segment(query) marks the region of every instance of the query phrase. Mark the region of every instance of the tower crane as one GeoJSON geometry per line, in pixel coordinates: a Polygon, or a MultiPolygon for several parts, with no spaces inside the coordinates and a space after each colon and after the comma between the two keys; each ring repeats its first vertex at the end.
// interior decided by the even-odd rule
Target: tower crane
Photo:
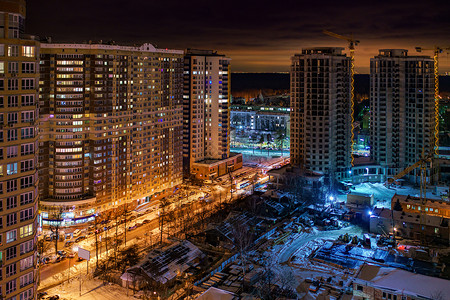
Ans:
{"type": "Polygon", "coordinates": [[[351,162],[352,168],[354,165],[354,157],[353,153],[354,147],[354,91],[354,76],[355,72],[354,67],[355,48],[361,41],[353,39],[353,36],[349,37],[341,35],[325,30],[323,30],[323,33],[328,35],[339,39],[346,40],[349,44],[348,48],[349,48],[351,62],[350,66],[351,76],[351,162]]]}
{"type": "MultiPolygon", "coordinates": [[[[435,110],[435,123],[434,138],[435,136],[434,143],[435,143],[434,148],[434,152],[437,159],[439,154],[439,54],[445,51],[450,50],[450,47],[435,46],[434,48],[430,48],[416,47],[415,48],[417,52],[428,51],[433,51],[434,65],[435,89],[434,87],[435,110]]],[[[436,159],[436,163],[435,165],[438,176],[437,181],[439,181],[439,166],[436,159]]]]}

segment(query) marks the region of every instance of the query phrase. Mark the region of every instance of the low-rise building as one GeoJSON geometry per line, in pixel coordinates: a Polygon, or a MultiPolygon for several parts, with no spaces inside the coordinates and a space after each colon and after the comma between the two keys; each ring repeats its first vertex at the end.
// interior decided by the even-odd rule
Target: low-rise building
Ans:
{"type": "MultiPolygon", "coordinates": [[[[122,277],[122,281],[135,281],[133,282],[142,281],[137,278],[142,278],[146,281],[157,284],[165,284],[172,281],[192,266],[198,265],[205,255],[194,245],[186,240],[184,240],[161,249],[156,249],[152,251],[141,261],[136,265],[128,269],[126,273],[122,277]]],[[[138,288],[138,285],[134,284],[132,285],[138,288]]]]}
{"type": "Polygon", "coordinates": [[[395,209],[395,205],[396,206],[400,205],[402,210],[407,213],[421,213],[426,215],[444,217],[450,218],[450,202],[440,199],[420,199],[422,198],[406,195],[399,195],[395,194],[391,201],[391,209],[395,209]]]}
{"type": "Polygon", "coordinates": [[[363,264],[356,275],[353,284],[353,299],[357,300],[364,299],[387,299],[391,300],[442,299],[446,299],[450,293],[450,286],[449,281],[439,278],[422,275],[395,268],[382,267],[369,264],[363,264]]]}
{"type": "Polygon", "coordinates": [[[382,208],[377,208],[372,211],[370,219],[370,232],[375,233],[388,235],[391,234],[409,239],[423,240],[429,242],[448,244],[450,240],[450,234],[449,219],[441,216],[431,215],[409,212],[393,210],[382,208]]]}
{"type": "Polygon", "coordinates": [[[242,168],[243,164],[243,158],[241,153],[230,152],[230,156],[225,159],[207,159],[192,163],[191,174],[194,174],[196,179],[206,180],[210,180],[224,175],[228,173],[242,168]]]}
{"type": "Polygon", "coordinates": [[[286,107],[255,106],[247,105],[232,105],[230,113],[231,126],[239,130],[243,130],[270,131],[287,130],[289,123],[289,118],[290,108],[286,107]]]}
{"type": "Polygon", "coordinates": [[[347,194],[347,206],[353,208],[362,209],[372,207],[374,203],[374,195],[372,194],[361,193],[355,192],[352,191],[351,193],[347,194]]]}

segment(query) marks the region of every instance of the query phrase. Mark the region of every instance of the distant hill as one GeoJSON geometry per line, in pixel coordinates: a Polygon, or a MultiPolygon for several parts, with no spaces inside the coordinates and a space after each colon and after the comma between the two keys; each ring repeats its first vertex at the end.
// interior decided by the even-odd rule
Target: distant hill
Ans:
{"type": "MultiPolygon", "coordinates": [[[[231,78],[231,86],[232,92],[244,91],[249,89],[254,90],[262,90],[266,89],[279,90],[289,90],[290,86],[290,77],[288,73],[232,73],[231,78]]],[[[355,92],[361,94],[369,94],[370,88],[370,76],[367,74],[355,74],[355,92]]],[[[445,92],[450,92],[450,76],[440,76],[440,91],[445,92]]]]}

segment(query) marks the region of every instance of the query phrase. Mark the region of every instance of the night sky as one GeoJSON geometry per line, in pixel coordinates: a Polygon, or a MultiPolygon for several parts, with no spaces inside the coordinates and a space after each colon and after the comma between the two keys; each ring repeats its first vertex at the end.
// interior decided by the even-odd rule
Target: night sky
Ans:
{"type": "MultiPolygon", "coordinates": [[[[321,30],[325,29],[344,35],[352,35],[361,42],[356,51],[356,64],[358,73],[368,73],[369,58],[377,54],[380,48],[396,48],[409,49],[409,55],[415,55],[414,46],[422,46],[430,48],[436,45],[450,47],[450,1],[378,1],[338,1],[334,0],[304,1],[224,1],[212,0],[208,1],[192,0],[177,1],[165,0],[80,0],[76,1],[62,0],[28,0],[27,9],[27,33],[52,37],[54,42],[81,42],[91,40],[113,40],[121,44],[138,44],[149,42],[161,48],[183,49],[188,48],[214,49],[226,54],[232,58],[232,72],[285,72],[289,70],[290,57],[303,47],[330,46],[347,47],[347,42],[324,35],[321,30]]],[[[441,55],[440,72],[450,71],[450,55],[446,52],[441,55]]]]}

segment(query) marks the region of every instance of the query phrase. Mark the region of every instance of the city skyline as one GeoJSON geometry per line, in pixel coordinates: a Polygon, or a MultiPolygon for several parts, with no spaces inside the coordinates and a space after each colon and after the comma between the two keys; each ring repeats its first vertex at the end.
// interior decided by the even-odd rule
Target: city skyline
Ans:
{"type": "MultiPolygon", "coordinates": [[[[449,9],[449,4],[431,4],[427,2],[409,2],[379,3],[375,6],[368,3],[359,3],[356,7],[353,3],[343,2],[339,7],[330,1],[317,3],[295,2],[287,2],[282,6],[264,5],[264,3],[248,2],[230,3],[225,7],[218,3],[172,1],[161,3],[134,0],[132,5],[121,5],[120,1],[109,2],[101,1],[90,3],[80,0],[75,6],[68,2],[40,1],[32,1],[27,4],[28,12],[27,27],[30,33],[51,36],[55,42],[79,42],[93,40],[115,40],[118,44],[151,42],[161,48],[183,49],[188,48],[217,49],[231,57],[233,61],[233,71],[242,72],[288,72],[291,55],[306,47],[319,47],[323,46],[346,47],[347,42],[324,35],[321,31],[325,29],[344,35],[352,35],[362,43],[356,48],[356,72],[369,74],[369,59],[376,55],[379,49],[401,48],[409,50],[409,55],[416,55],[415,46],[431,48],[435,45],[446,46],[450,22],[445,14],[449,9]],[[52,17],[42,18],[46,15],[52,17]]],[[[444,72],[450,71],[450,60],[444,58],[449,55],[443,52],[439,71],[444,72]]],[[[420,55],[431,55],[431,52],[425,52],[420,55]]]]}

